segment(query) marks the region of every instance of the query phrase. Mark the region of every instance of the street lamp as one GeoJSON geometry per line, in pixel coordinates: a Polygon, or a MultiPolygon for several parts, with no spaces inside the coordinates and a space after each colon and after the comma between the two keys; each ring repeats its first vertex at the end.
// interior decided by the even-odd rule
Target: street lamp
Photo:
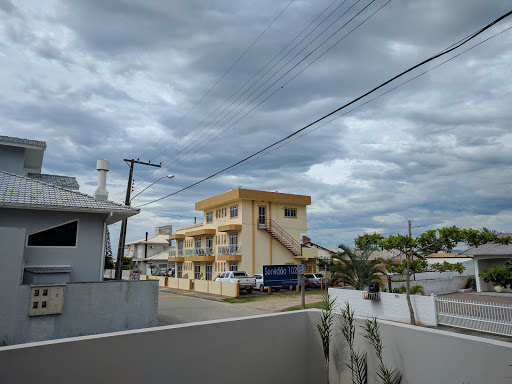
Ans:
{"type": "Polygon", "coordinates": [[[165,178],[172,179],[174,178],[174,175],[172,174],[168,174],[170,175],[163,176],[158,179],[148,186],[131,198],[130,202],[134,200],[133,199],[142,193],[156,183],[161,180],[165,178]]]}

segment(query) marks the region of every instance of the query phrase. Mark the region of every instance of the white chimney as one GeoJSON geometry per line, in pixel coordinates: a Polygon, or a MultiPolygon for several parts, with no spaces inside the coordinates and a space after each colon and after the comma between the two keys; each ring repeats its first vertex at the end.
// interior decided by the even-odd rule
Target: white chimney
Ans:
{"type": "Polygon", "coordinates": [[[106,189],[106,181],[107,173],[109,169],[109,160],[99,159],[101,160],[97,160],[97,165],[96,169],[98,170],[98,187],[94,195],[95,199],[99,201],[103,201],[107,200],[108,196],[108,192],[106,189]]]}

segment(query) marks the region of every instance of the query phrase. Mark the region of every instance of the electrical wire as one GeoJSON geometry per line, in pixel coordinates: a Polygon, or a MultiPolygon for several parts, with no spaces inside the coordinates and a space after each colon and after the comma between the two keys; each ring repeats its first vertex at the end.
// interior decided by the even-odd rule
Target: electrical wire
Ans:
{"type": "Polygon", "coordinates": [[[149,202],[138,206],[138,208],[157,202],[191,188],[219,175],[220,174],[241,164],[263,152],[280,144],[297,135],[301,132],[321,121],[344,109],[371,94],[382,88],[388,84],[410,72],[417,68],[421,67],[427,63],[447,54],[457,49],[496,24],[508,17],[512,14],[512,10],[467,37],[452,45],[448,48],[413,66],[384,82],[367,92],[316,120],[297,130],[285,137],[273,143],[245,158],[213,174],[175,192],[149,202]]]}

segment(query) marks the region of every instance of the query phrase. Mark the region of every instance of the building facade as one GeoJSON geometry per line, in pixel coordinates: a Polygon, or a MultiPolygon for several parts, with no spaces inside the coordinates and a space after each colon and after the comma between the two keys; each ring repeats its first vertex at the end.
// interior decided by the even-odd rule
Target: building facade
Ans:
{"type": "Polygon", "coordinates": [[[138,240],[126,244],[127,252],[127,256],[131,258],[134,265],[135,269],[144,274],[156,274],[161,269],[171,267],[168,258],[169,251],[173,249],[169,244],[168,239],[172,232],[172,225],[156,227],[155,226],[154,235],[138,240]],[[152,273],[150,265],[154,265],[154,269],[152,273]]]}
{"type": "Polygon", "coordinates": [[[236,189],[195,203],[195,209],[203,212],[203,222],[191,226],[178,228],[175,234],[169,237],[169,242],[176,241],[176,248],[169,253],[169,261],[175,265],[177,277],[212,280],[223,272],[231,270],[244,270],[250,274],[261,273],[264,265],[305,264],[309,270],[316,267],[316,257],[302,255],[301,234],[307,233],[307,206],[311,204],[310,196],[242,189],[236,189]]]}

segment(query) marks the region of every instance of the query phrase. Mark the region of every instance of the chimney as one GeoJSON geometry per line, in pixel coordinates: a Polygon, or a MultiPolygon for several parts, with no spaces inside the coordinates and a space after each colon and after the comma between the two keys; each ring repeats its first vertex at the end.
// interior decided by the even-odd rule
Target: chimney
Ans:
{"type": "Polygon", "coordinates": [[[107,200],[108,196],[108,192],[106,189],[106,179],[107,173],[109,169],[109,160],[99,159],[101,160],[97,160],[97,165],[96,169],[98,170],[98,187],[94,195],[95,199],[99,201],[103,201],[107,200]]]}
{"type": "Polygon", "coordinates": [[[304,235],[302,237],[302,244],[304,244],[311,241],[312,240],[308,237],[304,235]]]}

